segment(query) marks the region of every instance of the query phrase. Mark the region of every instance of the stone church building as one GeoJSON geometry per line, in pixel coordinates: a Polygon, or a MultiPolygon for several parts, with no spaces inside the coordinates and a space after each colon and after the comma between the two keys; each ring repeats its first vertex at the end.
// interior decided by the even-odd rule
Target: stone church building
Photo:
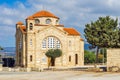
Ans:
{"type": "Polygon", "coordinates": [[[49,12],[45,10],[40,10],[42,11],[36,12],[36,13],[32,15],[27,18],[26,19],[25,26],[22,22],[18,22],[16,25],[16,62],[16,66],[30,68],[42,68],[40,67],[47,68],[48,66],[48,59],[45,54],[48,49],[61,49],[62,51],[62,56],[57,58],[55,63],[55,67],[61,66],[63,67],[67,67],[80,66],[84,65],[84,42],[82,38],[81,37],[80,33],[73,28],[65,28],[64,25],[59,24],[59,22],[60,18],[56,16],[50,12],[49,12]]]}

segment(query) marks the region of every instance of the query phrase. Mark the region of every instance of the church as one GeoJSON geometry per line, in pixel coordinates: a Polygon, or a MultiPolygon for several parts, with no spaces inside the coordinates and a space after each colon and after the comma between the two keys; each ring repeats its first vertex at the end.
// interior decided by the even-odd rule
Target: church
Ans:
{"type": "Polygon", "coordinates": [[[81,35],[78,31],[73,28],[67,28],[63,25],[59,23],[60,19],[60,18],[56,16],[52,13],[48,11],[44,10],[41,10],[26,18],[25,21],[26,21],[24,25],[21,21],[20,21],[16,23],[16,35],[15,33],[16,41],[16,66],[28,68],[47,68],[48,66],[48,57],[44,54],[50,49],[61,49],[62,51],[62,56],[57,58],[56,59],[54,68],[55,67],[68,67],[83,66],[84,64],[84,41],[81,37],[81,35]]]}

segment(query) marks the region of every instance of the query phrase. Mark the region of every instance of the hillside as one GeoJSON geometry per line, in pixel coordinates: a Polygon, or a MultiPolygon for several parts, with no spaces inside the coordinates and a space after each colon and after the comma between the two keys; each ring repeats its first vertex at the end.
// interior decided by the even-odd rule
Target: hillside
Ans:
{"type": "MultiPolygon", "coordinates": [[[[4,50],[0,51],[1,54],[11,56],[15,56],[15,47],[4,47],[4,50]]],[[[89,50],[89,48],[90,44],[85,44],[84,47],[85,50],[89,50]]]]}

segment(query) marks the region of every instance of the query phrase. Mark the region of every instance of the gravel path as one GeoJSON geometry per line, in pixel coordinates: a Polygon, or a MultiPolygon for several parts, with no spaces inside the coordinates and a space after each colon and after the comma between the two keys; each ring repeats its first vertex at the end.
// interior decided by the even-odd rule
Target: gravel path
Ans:
{"type": "Polygon", "coordinates": [[[120,80],[120,73],[115,73],[101,72],[97,73],[99,72],[96,73],[94,72],[90,72],[74,71],[52,71],[54,72],[50,71],[48,72],[0,72],[0,80],[120,80]]]}

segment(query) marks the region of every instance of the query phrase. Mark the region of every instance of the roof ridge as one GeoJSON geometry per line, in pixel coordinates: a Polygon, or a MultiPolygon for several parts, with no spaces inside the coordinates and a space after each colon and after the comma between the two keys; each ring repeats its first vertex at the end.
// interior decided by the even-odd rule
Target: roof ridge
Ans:
{"type": "Polygon", "coordinates": [[[77,29],[71,28],[64,28],[62,29],[68,33],[68,35],[79,35],[81,34],[77,31],[75,30],[77,29]]]}

